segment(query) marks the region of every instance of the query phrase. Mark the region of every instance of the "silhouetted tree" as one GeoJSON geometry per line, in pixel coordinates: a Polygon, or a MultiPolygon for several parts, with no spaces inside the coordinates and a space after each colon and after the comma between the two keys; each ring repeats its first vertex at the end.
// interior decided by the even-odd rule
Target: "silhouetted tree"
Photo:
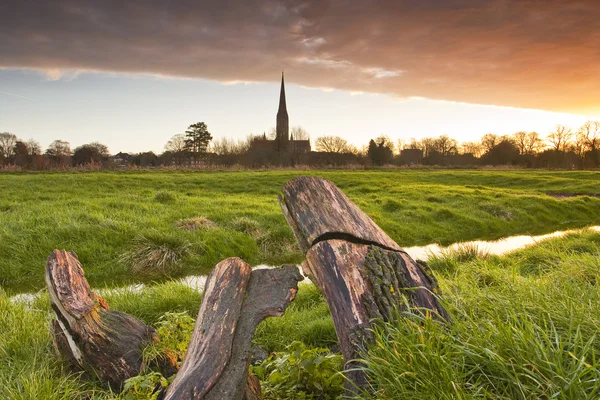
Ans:
{"type": "Polygon", "coordinates": [[[184,134],[176,134],[170,139],[164,147],[165,152],[169,152],[169,159],[164,161],[168,166],[174,162],[178,165],[183,165],[188,156],[186,137],[184,134]]]}
{"type": "Polygon", "coordinates": [[[185,133],[186,133],[186,149],[191,155],[196,164],[200,155],[206,153],[207,148],[209,144],[212,139],[212,135],[208,132],[207,125],[203,122],[199,122],[189,126],[185,133]]]}
{"type": "Polygon", "coordinates": [[[460,145],[463,154],[470,154],[474,156],[475,157],[480,157],[484,153],[484,149],[482,144],[478,142],[465,142],[460,145]]]}
{"type": "Polygon", "coordinates": [[[488,133],[483,135],[481,139],[481,143],[483,147],[484,153],[488,152],[500,142],[500,140],[498,136],[494,134],[490,133],[488,133]]]}
{"type": "Polygon", "coordinates": [[[504,139],[494,146],[481,157],[482,164],[487,165],[515,165],[518,163],[520,154],[517,145],[512,141],[508,139],[504,139]]]}
{"type": "Polygon", "coordinates": [[[72,157],[73,165],[83,165],[93,163],[101,163],[107,160],[109,156],[109,152],[107,146],[97,142],[92,142],[92,143],[83,145],[76,148],[74,152],[72,157]]]}
{"type": "Polygon", "coordinates": [[[316,150],[320,152],[339,153],[355,153],[356,149],[349,144],[347,140],[337,136],[324,136],[317,138],[315,144],[316,150]]]}
{"type": "Polygon", "coordinates": [[[290,136],[295,140],[309,140],[310,137],[309,134],[303,127],[299,126],[296,126],[292,128],[290,132],[290,136]]]}
{"type": "Polygon", "coordinates": [[[548,135],[547,139],[556,151],[567,151],[570,145],[570,141],[573,135],[572,130],[564,125],[559,125],[556,126],[555,130],[548,135]]]}

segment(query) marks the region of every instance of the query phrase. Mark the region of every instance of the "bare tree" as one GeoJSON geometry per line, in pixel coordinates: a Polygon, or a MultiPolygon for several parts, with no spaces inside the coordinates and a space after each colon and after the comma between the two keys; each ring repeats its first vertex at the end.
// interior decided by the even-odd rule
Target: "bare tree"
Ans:
{"type": "Polygon", "coordinates": [[[572,129],[560,124],[556,126],[555,130],[548,135],[547,139],[548,141],[556,151],[566,151],[570,145],[570,141],[573,135],[572,129]]]}
{"type": "Polygon", "coordinates": [[[72,153],[69,142],[61,140],[54,140],[47,149],[45,153],[46,155],[55,166],[57,165],[64,166],[70,164],[70,158],[72,155],[72,153]]]}
{"type": "Polygon", "coordinates": [[[460,145],[463,154],[471,154],[475,157],[480,157],[484,154],[484,149],[482,144],[478,142],[465,142],[460,145]]]}
{"type": "Polygon", "coordinates": [[[525,148],[524,146],[525,154],[535,154],[541,152],[545,146],[544,142],[538,133],[534,131],[528,132],[525,141],[525,148]]]}
{"type": "Polygon", "coordinates": [[[490,133],[486,133],[488,134],[483,135],[481,139],[481,143],[483,147],[484,152],[488,152],[498,144],[502,141],[500,139],[497,135],[490,133]]]}
{"type": "Polygon", "coordinates": [[[317,138],[315,143],[317,151],[321,152],[342,153],[354,153],[353,148],[346,140],[340,137],[336,136],[325,136],[317,138]]]}
{"type": "Polygon", "coordinates": [[[309,140],[309,134],[303,127],[299,126],[296,126],[292,128],[290,133],[293,140],[309,140]]]}
{"type": "Polygon", "coordinates": [[[594,151],[600,148],[600,121],[586,121],[583,126],[579,128],[576,139],[578,143],[580,143],[584,151],[594,151]]]}
{"type": "Polygon", "coordinates": [[[2,132],[0,135],[0,156],[7,159],[15,154],[15,147],[18,141],[17,136],[11,133],[7,132],[2,132]]]}
{"type": "Polygon", "coordinates": [[[252,136],[248,137],[248,138],[240,140],[235,140],[231,138],[224,137],[214,140],[211,145],[210,150],[215,153],[221,155],[239,155],[245,153],[249,150],[251,144],[252,136]]]}
{"type": "Polygon", "coordinates": [[[518,131],[520,132],[516,132],[513,136],[514,141],[521,155],[526,154],[526,150],[527,132],[523,131],[518,131]]]}
{"type": "Polygon", "coordinates": [[[432,149],[443,155],[449,155],[458,153],[458,147],[457,149],[458,144],[456,140],[446,135],[441,135],[441,136],[433,140],[432,149]]]}
{"type": "Polygon", "coordinates": [[[72,153],[69,142],[60,140],[54,140],[49,146],[46,151],[46,154],[50,156],[62,157],[67,156],[67,157],[72,155],[72,153]]]}
{"type": "Polygon", "coordinates": [[[42,152],[40,143],[34,140],[35,139],[31,139],[26,142],[26,143],[28,150],[28,155],[33,156],[37,155],[41,155],[42,152]]]}

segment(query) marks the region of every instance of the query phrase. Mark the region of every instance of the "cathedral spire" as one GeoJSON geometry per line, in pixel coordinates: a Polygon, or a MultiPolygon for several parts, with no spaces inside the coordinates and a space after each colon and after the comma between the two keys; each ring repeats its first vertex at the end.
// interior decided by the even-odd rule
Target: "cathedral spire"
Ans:
{"type": "Polygon", "coordinates": [[[279,105],[278,114],[279,116],[279,113],[285,113],[287,116],[286,99],[285,95],[284,76],[284,72],[282,71],[281,85],[280,94],[279,105]]]}
{"type": "Polygon", "coordinates": [[[284,77],[283,71],[282,70],[281,86],[280,93],[279,106],[276,119],[276,143],[278,151],[284,151],[287,149],[289,140],[289,119],[287,111],[285,94],[284,77]]]}

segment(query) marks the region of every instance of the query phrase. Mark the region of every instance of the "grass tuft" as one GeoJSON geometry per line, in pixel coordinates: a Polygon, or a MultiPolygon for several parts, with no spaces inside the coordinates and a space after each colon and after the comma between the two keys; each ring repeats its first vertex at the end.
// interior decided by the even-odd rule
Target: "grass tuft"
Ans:
{"type": "Polygon", "coordinates": [[[171,193],[162,191],[155,194],[154,200],[159,203],[163,204],[167,204],[175,202],[175,196],[171,193]]]}
{"type": "Polygon", "coordinates": [[[198,216],[177,221],[176,226],[184,230],[189,231],[195,231],[200,229],[205,230],[215,229],[219,227],[217,224],[206,217],[202,216],[198,216]]]}
{"type": "Polygon", "coordinates": [[[122,254],[120,261],[129,267],[132,272],[153,275],[159,274],[166,275],[176,272],[182,259],[189,251],[191,244],[176,237],[164,236],[155,234],[151,235],[146,234],[134,238],[132,248],[122,254]]]}

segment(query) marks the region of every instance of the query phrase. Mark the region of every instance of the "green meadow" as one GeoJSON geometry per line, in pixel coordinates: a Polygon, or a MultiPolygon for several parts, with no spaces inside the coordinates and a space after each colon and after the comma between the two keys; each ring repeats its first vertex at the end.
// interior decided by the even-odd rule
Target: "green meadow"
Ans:
{"type": "MultiPolygon", "coordinates": [[[[0,174],[0,397],[10,399],[141,399],[150,397],[133,389],[119,396],[96,382],[66,369],[53,353],[48,326],[51,316],[43,278],[45,259],[55,247],[76,251],[93,288],[112,288],[135,282],[149,283],[141,290],[125,288],[103,294],[111,308],[131,314],[158,328],[172,315],[194,321],[200,305],[202,294],[171,278],[192,274],[205,274],[223,257],[238,256],[255,265],[302,261],[276,200],[282,184],[297,175],[316,175],[333,181],[403,247],[439,242],[444,244],[475,239],[494,239],[517,234],[539,234],[600,224],[600,172],[401,170],[369,171],[124,172],[0,174]],[[15,302],[9,298],[16,293],[40,291],[31,302],[15,302]],[[547,193],[580,194],[574,197],[556,198],[547,193]]],[[[453,318],[449,326],[410,312],[399,315],[395,322],[375,325],[375,343],[361,357],[373,384],[372,393],[361,394],[366,399],[595,399],[600,397],[600,307],[600,231],[585,230],[501,256],[493,256],[469,246],[428,259],[440,283],[444,303],[453,318]]],[[[312,284],[301,284],[297,297],[282,317],[265,320],[259,327],[253,341],[272,354],[264,363],[252,369],[260,377],[266,399],[339,399],[343,374],[328,306],[312,284]],[[318,367],[305,368],[306,360],[313,360],[318,367]]]]}
{"type": "Polygon", "coordinates": [[[539,234],[600,223],[600,185],[600,172],[405,170],[352,171],[132,172],[16,173],[0,174],[0,285],[9,293],[38,290],[44,288],[43,273],[45,260],[53,249],[68,249],[78,253],[89,280],[94,287],[116,286],[136,282],[164,280],[173,277],[194,274],[207,274],[218,261],[231,256],[241,257],[252,265],[299,262],[303,259],[279,208],[277,197],[283,184],[298,174],[316,175],[333,181],[395,240],[403,247],[436,243],[446,244],[473,239],[495,239],[516,234],[539,234]],[[160,248],[171,250],[155,271],[135,261],[160,248]],[[557,199],[547,193],[574,193],[591,195],[557,199]]]}

